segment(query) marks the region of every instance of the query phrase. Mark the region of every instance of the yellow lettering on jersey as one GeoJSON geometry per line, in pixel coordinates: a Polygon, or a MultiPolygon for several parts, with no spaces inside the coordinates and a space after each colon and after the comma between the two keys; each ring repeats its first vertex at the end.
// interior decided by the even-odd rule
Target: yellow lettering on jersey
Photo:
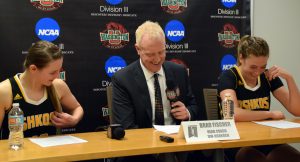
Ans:
{"type": "Polygon", "coordinates": [[[254,104],[254,100],[249,100],[249,108],[252,109],[254,104]]]}
{"type": "Polygon", "coordinates": [[[27,129],[27,126],[26,117],[24,117],[23,132],[24,131],[28,130],[27,129]]]}
{"type": "Polygon", "coordinates": [[[269,108],[269,106],[268,97],[266,97],[258,99],[261,101],[259,101],[261,109],[262,108],[267,108],[265,109],[269,108]]]}
{"type": "Polygon", "coordinates": [[[39,115],[35,115],[35,123],[36,127],[43,126],[42,118],[42,114],[37,114],[39,115]]]}
{"type": "MultiPolygon", "coordinates": [[[[50,118],[51,120],[51,118],[54,114],[54,112],[51,112],[49,116],[50,118]]],[[[49,126],[52,126],[53,124],[50,119],[49,121],[49,126]]]]}
{"type": "Polygon", "coordinates": [[[252,102],[252,108],[258,108],[259,106],[259,99],[254,99],[250,101],[252,102]]]}
{"type": "Polygon", "coordinates": [[[245,100],[238,100],[240,107],[244,108],[245,109],[249,109],[253,110],[258,109],[269,109],[269,99],[268,97],[264,97],[262,98],[253,99],[245,100]]]}
{"type": "Polygon", "coordinates": [[[43,124],[48,126],[50,122],[50,115],[48,113],[44,113],[46,114],[43,114],[43,124]]]}
{"type": "Polygon", "coordinates": [[[44,126],[49,126],[53,125],[50,119],[50,116],[53,115],[53,113],[54,112],[48,113],[33,115],[25,117],[24,118],[24,124],[23,131],[37,127],[44,126]]]}
{"type": "Polygon", "coordinates": [[[248,109],[254,109],[259,108],[259,104],[258,101],[260,100],[256,99],[252,99],[247,101],[249,104],[247,108],[248,109]]]}
{"type": "Polygon", "coordinates": [[[243,101],[242,100],[238,100],[238,103],[239,107],[243,108],[243,101]]]}
{"type": "Polygon", "coordinates": [[[243,100],[241,106],[242,104],[242,108],[249,109],[250,109],[249,102],[249,100],[243,100]]]}
{"type": "Polygon", "coordinates": [[[28,129],[34,128],[35,126],[35,124],[34,115],[29,116],[25,117],[27,118],[27,125],[28,129]]]}

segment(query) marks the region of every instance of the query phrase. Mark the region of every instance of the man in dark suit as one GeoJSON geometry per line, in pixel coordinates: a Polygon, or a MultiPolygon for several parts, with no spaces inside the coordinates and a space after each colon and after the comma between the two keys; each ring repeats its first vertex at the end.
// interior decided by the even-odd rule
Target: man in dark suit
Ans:
{"type": "Polygon", "coordinates": [[[164,118],[164,124],[167,125],[180,124],[181,121],[186,120],[193,120],[198,119],[198,115],[199,109],[192,93],[186,69],[182,66],[171,62],[165,61],[166,54],[165,43],[165,36],[163,31],[159,24],[153,22],[147,21],[136,29],[136,42],[135,47],[140,58],[140,59],[115,73],[112,78],[113,92],[112,112],[113,122],[122,124],[124,128],[151,128],[155,122],[154,85],[153,87],[154,78],[153,76],[156,72],[159,76],[158,79],[160,84],[161,94],[163,104],[164,118]],[[180,92],[179,101],[175,102],[171,105],[167,98],[165,93],[166,85],[166,80],[172,80],[179,88],[180,92]]]}
{"type": "MultiPolygon", "coordinates": [[[[198,115],[199,109],[193,96],[189,82],[187,71],[183,66],[172,62],[165,61],[166,54],[165,43],[165,34],[159,24],[149,21],[147,21],[139,26],[136,32],[136,42],[135,47],[140,58],[126,67],[116,72],[112,78],[113,91],[112,102],[112,122],[120,124],[126,129],[135,128],[151,128],[154,124],[165,125],[169,125],[180,124],[181,121],[188,120],[194,120],[198,119],[198,115]],[[171,80],[179,88],[180,94],[177,102],[171,103],[168,100],[165,91],[167,87],[166,80],[171,80]],[[158,118],[163,118],[162,120],[158,120],[158,118]]],[[[123,158],[116,160],[119,161],[144,161],[142,162],[151,161],[185,161],[187,153],[175,154],[170,154],[148,155],[123,158]]]]}

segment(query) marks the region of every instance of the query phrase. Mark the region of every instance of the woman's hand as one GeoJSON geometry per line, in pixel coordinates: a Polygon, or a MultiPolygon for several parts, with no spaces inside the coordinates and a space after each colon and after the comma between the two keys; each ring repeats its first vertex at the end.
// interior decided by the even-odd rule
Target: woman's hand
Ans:
{"type": "Polygon", "coordinates": [[[281,119],[285,119],[285,118],[284,114],[280,111],[271,111],[271,115],[272,113],[271,117],[272,119],[277,120],[281,119]]]}
{"type": "Polygon", "coordinates": [[[291,75],[284,69],[278,66],[275,65],[273,66],[265,72],[266,75],[269,81],[270,80],[275,79],[277,77],[281,77],[286,80],[287,79],[291,77],[291,75]]]}
{"type": "Polygon", "coordinates": [[[56,126],[54,127],[61,128],[66,128],[75,126],[77,123],[76,119],[71,115],[67,113],[62,112],[62,113],[57,112],[55,111],[51,117],[51,122],[56,126]]]}

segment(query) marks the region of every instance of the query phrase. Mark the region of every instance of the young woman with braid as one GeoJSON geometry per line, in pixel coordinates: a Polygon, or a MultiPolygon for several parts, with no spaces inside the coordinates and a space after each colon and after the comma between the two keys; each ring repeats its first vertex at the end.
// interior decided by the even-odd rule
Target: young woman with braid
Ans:
{"type": "MultiPolygon", "coordinates": [[[[269,57],[269,47],[266,41],[259,37],[245,35],[241,40],[238,46],[237,65],[222,73],[219,82],[219,90],[221,99],[224,99],[226,93],[230,93],[234,102],[235,120],[236,122],[243,121],[253,121],[271,119],[285,119],[284,114],[280,111],[270,111],[271,94],[292,114],[296,116],[300,116],[300,93],[292,75],[282,68],[274,65],[267,69],[267,64],[269,57]],[[280,78],[286,81],[287,87],[284,86],[280,78]]],[[[300,161],[300,153],[292,147],[286,144],[279,145],[262,146],[250,147],[245,147],[238,150],[237,154],[235,154],[237,150],[226,150],[228,156],[232,151],[236,161],[247,162],[266,161],[273,162],[286,161],[293,162],[300,161]]]]}
{"type": "Polygon", "coordinates": [[[24,137],[42,136],[55,135],[58,129],[72,127],[76,125],[81,119],[83,115],[83,109],[70,90],[66,83],[58,77],[63,61],[63,57],[61,51],[57,46],[50,42],[44,41],[38,41],[29,49],[24,62],[25,71],[5,80],[0,83],[0,124],[1,130],[0,135],[0,139],[7,139],[9,134],[7,117],[13,103],[19,103],[24,113],[24,137]]]}

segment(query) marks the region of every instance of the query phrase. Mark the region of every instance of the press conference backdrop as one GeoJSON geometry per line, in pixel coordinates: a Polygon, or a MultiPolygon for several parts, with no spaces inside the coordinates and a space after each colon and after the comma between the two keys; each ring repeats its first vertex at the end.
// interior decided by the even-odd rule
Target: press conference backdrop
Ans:
{"type": "MultiPolygon", "coordinates": [[[[125,67],[139,57],[134,49],[135,39],[135,29],[146,20],[157,21],[165,31],[166,39],[167,59],[184,65],[188,69],[193,91],[204,115],[205,113],[202,93],[202,89],[216,86],[218,76],[222,70],[229,68],[236,63],[235,53],[237,44],[242,36],[250,33],[250,0],[137,0],[19,0],[0,0],[0,52],[1,56],[0,63],[0,81],[23,71],[22,63],[29,47],[38,40],[47,40],[56,44],[62,49],[64,56],[64,63],[61,71],[60,78],[64,79],[72,91],[84,108],[85,114],[83,119],[76,128],[63,130],[69,132],[93,131],[98,126],[109,124],[106,96],[106,87],[111,84],[111,76],[118,70],[125,67]]],[[[205,118],[202,114],[199,118],[205,118]]]]}

